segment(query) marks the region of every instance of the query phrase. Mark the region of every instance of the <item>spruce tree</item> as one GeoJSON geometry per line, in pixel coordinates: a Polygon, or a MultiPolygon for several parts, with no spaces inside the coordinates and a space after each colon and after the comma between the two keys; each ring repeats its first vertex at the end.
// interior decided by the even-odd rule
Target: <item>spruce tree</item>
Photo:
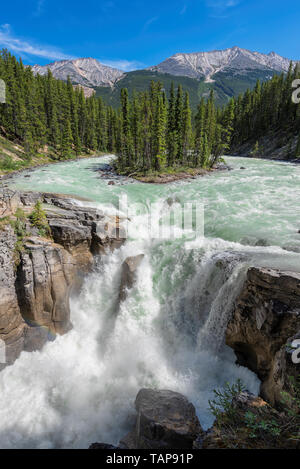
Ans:
{"type": "Polygon", "coordinates": [[[183,90],[181,85],[179,85],[177,91],[176,103],[175,108],[175,130],[177,138],[177,152],[175,164],[179,165],[182,164],[183,158],[183,144],[184,146],[183,137],[183,128],[182,130],[183,122],[183,90]]]}
{"type": "Polygon", "coordinates": [[[167,165],[171,167],[174,163],[177,153],[177,147],[178,149],[177,143],[176,120],[176,105],[175,96],[174,83],[172,82],[170,90],[169,104],[168,111],[168,117],[167,140],[167,165]]]}
{"type": "Polygon", "coordinates": [[[71,155],[72,143],[72,132],[71,127],[70,120],[67,120],[65,124],[62,136],[60,151],[62,159],[66,159],[71,158],[72,154],[71,155]]]}
{"type": "Polygon", "coordinates": [[[183,157],[183,163],[187,165],[189,158],[189,152],[191,147],[192,137],[192,133],[191,112],[189,100],[189,94],[186,92],[185,94],[183,111],[182,114],[182,135],[183,157]]]}

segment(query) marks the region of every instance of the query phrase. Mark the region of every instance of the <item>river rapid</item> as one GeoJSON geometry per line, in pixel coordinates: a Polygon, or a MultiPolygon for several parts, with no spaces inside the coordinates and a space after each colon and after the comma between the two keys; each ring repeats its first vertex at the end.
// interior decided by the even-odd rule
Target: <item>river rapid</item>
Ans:
{"type": "Polygon", "coordinates": [[[165,185],[144,184],[122,179],[112,186],[95,171],[102,163],[109,163],[111,156],[98,158],[52,165],[19,175],[10,181],[10,186],[37,191],[63,193],[90,199],[78,204],[95,206],[109,214],[118,213],[120,196],[127,195],[129,206],[135,205],[130,217],[130,236],[121,248],[98,259],[95,271],[87,277],[80,295],[71,299],[71,317],[74,328],[67,334],[46,345],[42,351],[31,353],[23,352],[13,366],[5,368],[0,375],[0,448],[85,448],[95,441],[115,444],[129,430],[134,418],[134,398],[141,387],[177,390],[187,396],[195,405],[202,427],[207,428],[214,422],[207,401],[213,397],[213,389],[240,378],[251,392],[259,393],[259,380],[252,372],[236,365],[234,353],[224,345],[224,334],[233,303],[244,281],[247,268],[254,265],[300,271],[300,165],[245,158],[225,158],[232,170],[165,185]],[[154,216],[163,224],[168,213],[191,201],[204,204],[204,238],[198,235],[191,245],[178,227],[175,239],[154,239],[147,228],[147,207],[155,203],[154,216]],[[127,258],[141,253],[145,255],[137,273],[137,282],[121,306],[112,330],[110,318],[118,297],[122,262],[127,258]]]}

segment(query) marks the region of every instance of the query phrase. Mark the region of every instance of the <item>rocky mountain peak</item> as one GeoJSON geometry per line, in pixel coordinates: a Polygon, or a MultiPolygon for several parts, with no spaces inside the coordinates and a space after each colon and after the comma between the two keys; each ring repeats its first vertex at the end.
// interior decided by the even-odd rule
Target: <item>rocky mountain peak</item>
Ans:
{"type": "Polygon", "coordinates": [[[266,54],[251,51],[236,46],[223,50],[215,50],[208,52],[182,53],[178,53],[167,59],[158,65],[149,69],[162,73],[166,73],[178,76],[186,76],[192,78],[200,79],[205,77],[208,82],[217,72],[229,70],[234,73],[235,71],[240,72],[257,69],[261,69],[280,72],[285,72],[289,69],[290,60],[279,55],[274,52],[266,54]]]}
{"type": "Polygon", "coordinates": [[[50,69],[54,77],[63,80],[67,80],[68,76],[74,84],[78,84],[87,87],[109,86],[113,86],[116,81],[123,76],[124,73],[120,70],[104,65],[96,59],[90,57],[88,58],[80,58],[72,60],[67,60],[59,61],[43,66],[36,65],[32,67],[33,72],[45,75],[49,69],[50,69]]]}

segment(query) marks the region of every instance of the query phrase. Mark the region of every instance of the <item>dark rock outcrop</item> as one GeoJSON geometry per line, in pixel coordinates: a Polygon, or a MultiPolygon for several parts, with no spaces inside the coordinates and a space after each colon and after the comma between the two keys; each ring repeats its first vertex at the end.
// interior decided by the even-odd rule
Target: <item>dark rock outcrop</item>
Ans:
{"type": "Polygon", "coordinates": [[[226,337],[226,343],[235,350],[239,363],[253,370],[262,381],[261,396],[273,405],[281,402],[281,392],[285,390],[289,391],[289,377],[299,373],[298,367],[292,362],[290,345],[295,338],[300,337],[300,274],[293,272],[284,272],[260,268],[251,268],[248,272],[246,281],[242,291],[236,301],[234,312],[227,328],[226,337]]]}
{"type": "Polygon", "coordinates": [[[137,412],[136,424],[134,430],[121,440],[120,445],[132,449],[192,449],[193,443],[202,431],[194,406],[182,395],[178,393],[166,390],[141,389],[136,398],[135,405],[137,412]]]}
{"type": "Polygon", "coordinates": [[[96,450],[118,450],[122,449],[122,448],[107,444],[103,443],[93,443],[95,444],[90,445],[89,449],[96,450]]]}
{"type": "Polygon", "coordinates": [[[137,270],[141,263],[144,257],[144,254],[142,254],[132,257],[128,257],[123,263],[122,267],[121,278],[120,290],[119,299],[120,302],[125,301],[127,295],[127,291],[132,288],[135,282],[136,278],[136,274],[137,270]]]}

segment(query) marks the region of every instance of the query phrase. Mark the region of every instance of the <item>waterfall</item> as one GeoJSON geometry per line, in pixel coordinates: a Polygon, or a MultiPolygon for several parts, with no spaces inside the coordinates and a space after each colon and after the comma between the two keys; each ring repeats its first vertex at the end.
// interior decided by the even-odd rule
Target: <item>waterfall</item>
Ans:
{"type": "MultiPolygon", "coordinates": [[[[23,352],[13,366],[5,368],[0,374],[0,448],[86,448],[95,441],[116,444],[130,429],[135,416],[134,401],[139,388],[148,387],[174,390],[183,393],[195,406],[202,426],[207,429],[214,421],[208,409],[208,400],[212,398],[214,389],[240,378],[251,392],[258,393],[260,381],[248,369],[236,366],[234,353],[224,345],[224,332],[248,265],[276,266],[294,270],[299,266],[297,216],[299,210],[295,177],[299,178],[299,170],[275,163],[236,159],[229,161],[236,169],[227,174],[217,174],[190,182],[165,187],[137,184],[108,186],[89,168],[93,163],[84,161],[58,165],[32,173],[30,184],[38,189],[79,195],[93,199],[92,203],[110,214],[122,190],[126,191],[131,202],[158,202],[156,217],[167,215],[168,205],[166,201],[171,194],[175,202],[203,199],[206,205],[206,236],[204,240],[196,239],[192,247],[187,247],[184,237],[167,240],[153,239],[147,235],[145,214],[137,213],[131,217],[133,234],[121,248],[100,258],[93,273],[86,278],[81,293],[71,299],[71,319],[74,326],[69,333],[46,345],[42,351],[31,353],[23,352]],[[136,282],[123,303],[117,309],[122,265],[126,257],[145,254],[137,273],[136,282]],[[274,171],[272,179],[265,176],[267,171],[274,171]],[[247,172],[238,170],[242,164],[248,167],[247,172]],[[257,179],[265,184],[256,184],[257,179]]],[[[23,188],[30,182],[20,176],[23,188]]]]}
{"type": "MultiPolygon", "coordinates": [[[[28,353],[24,352],[12,367],[7,367],[0,375],[1,392],[0,421],[0,447],[70,448],[87,447],[96,440],[115,444],[129,430],[134,414],[134,398],[141,387],[165,388],[184,393],[195,405],[202,425],[207,428],[214,421],[208,410],[208,399],[212,397],[213,389],[241,377],[249,389],[254,392],[258,391],[258,380],[250,371],[236,366],[233,353],[226,349],[210,350],[199,347],[198,341],[202,329],[206,330],[206,338],[210,334],[221,310],[222,288],[225,293],[234,270],[224,259],[231,255],[218,253],[208,240],[205,249],[186,250],[184,244],[170,245],[166,242],[145,239],[141,241],[128,241],[119,249],[100,258],[94,272],[87,277],[80,295],[71,300],[71,316],[74,327],[71,332],[52,343],[48,343],[41,352],[28,353]],[[146,254],[138,270],[136,283],[119,309],[112,328],[108,324],[118,298],[122,263],[128,257],[141,253],[146,254]],[[217,291],[220,295],[214,300],[217,291]]],[[[228,295],[226,302],[229,309],[230,299],[228,295]]],[[[224,329],[217,326],[219,332],[224,329]]]]}

